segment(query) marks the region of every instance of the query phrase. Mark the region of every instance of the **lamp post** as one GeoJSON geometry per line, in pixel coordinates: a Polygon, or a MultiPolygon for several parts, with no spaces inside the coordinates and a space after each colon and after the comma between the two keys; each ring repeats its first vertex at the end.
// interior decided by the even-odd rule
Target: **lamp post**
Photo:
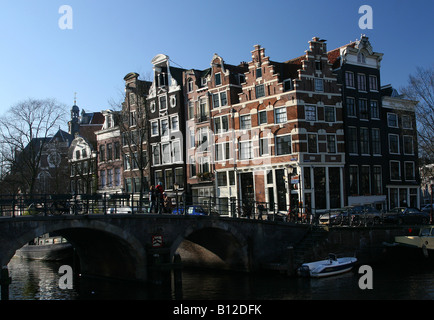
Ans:
{"type": "Polygon", "coordinates": [[[175,190],[176,198],[176,202],[177,214],[179,214],[179,209],[178,194],[179,186],[176,182],[173,186],[174,190],[175,190]]]}

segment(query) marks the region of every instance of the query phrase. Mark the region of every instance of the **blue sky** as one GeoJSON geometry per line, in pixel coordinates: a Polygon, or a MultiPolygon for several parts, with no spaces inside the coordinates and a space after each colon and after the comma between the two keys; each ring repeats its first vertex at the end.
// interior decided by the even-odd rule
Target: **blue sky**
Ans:
{"type": "Polygon", "coordinates": [[[4,114],[9,107],[28,98],[53,98],[71,107],[77,91],[77,105],[87,111],[99,111],[109,108],[109,100],[119,101],[123,90],[123,77],[130,72],[139,72],[143,78],[149,77],[152,70],[151,59],[160,53],[168,54],[176,67],[203,69],[209,67],[213,54],[218,53],[227,63],[234,64],[250,60],[254,44],[262,44],[271,60],[284,61],[303,55],[308,46],[308,41],[315,36],[326,39],[330,50],[360,38],[361,33],[368,35],[375,51],[384,53],[382,64],[382,85],[390,83],[398,88],[406,84],[409,74],[414,73],[418,66],[425,67],[432,66],[434,62],[432,34],[434,30],[434,0],[400,0],[363,1],[355,0],[313,0],[309,1],[275,0],[262,1],[228,0],[213,1],[203,0],[166,1],[122,0],[89,1],[81,0],[1,0],[0,23],[0,115],[4,114]],[[360,5],[370,5],[373,10],[373,30],[359,29],[360,5]],[[57,22],[62,16],[58,9],[63,5],[69,5],[72,9],[73,24],[71,30],[61,30],[57,22]]]}

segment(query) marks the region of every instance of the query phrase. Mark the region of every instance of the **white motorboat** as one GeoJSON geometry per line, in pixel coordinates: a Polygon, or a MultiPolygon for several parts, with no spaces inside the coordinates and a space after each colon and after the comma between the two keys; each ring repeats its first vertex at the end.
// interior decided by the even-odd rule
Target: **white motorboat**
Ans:
{"type": "Polygon", "coordinates": [[[354,257],[347,257],[337,258],[335,254],[329,254],[329,258],[324,260],[307,263],[302,264],[302,266],[298,269],[300,276],[308,276],[317,278],[335,275],[350,271],[358,260],[354,257]]]}

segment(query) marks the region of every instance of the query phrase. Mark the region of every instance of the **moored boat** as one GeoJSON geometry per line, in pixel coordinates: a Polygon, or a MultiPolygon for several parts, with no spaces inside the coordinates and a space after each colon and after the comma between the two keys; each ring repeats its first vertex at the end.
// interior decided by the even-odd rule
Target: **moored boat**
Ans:
{"type": "Polygon", "coordinates": [[[61,261],[68,259],[72,257],[73,252],[73,248],[71,244],[61,237],[53,237],[45,236],[36,238],[32,241],[16,251],[15,256],[20,258],[32,260],[61,261]]]}
{"type": "Polygon", "coordinates": [[[298,273],[302,276],[313,277],[318,278],[330,276],[339,274],[344,273],[350,271],[357,262],[357,258],[353,257],[345,257],[337,258],[335,254],[330,254],[328,259],[302,264],[302,266],[298,269],[298,273]]]}

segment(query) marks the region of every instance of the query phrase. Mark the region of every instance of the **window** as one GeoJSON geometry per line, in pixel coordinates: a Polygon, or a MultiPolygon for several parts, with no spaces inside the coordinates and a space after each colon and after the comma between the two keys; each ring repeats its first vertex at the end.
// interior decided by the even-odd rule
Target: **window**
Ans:
{"type": "MultiPolygon", "coordinates": [[[[226,106],[228,102],[227,99],[227,94],[224,90],[224,92],[216,93],[212,95],[213,103],[213,108],[217,108],[221,106],[226,106]]],[[[205,99],[201,99],[205,101],[203,102],[206,103],[206,101],[205,99]]]]}
{"type": "Polygon", "coordinates": [[[407,115],[402,115],[402,125],[403,129],[412,129],[412,120],[411,116],[407,115]]]}
{"type": "Polygon", "coordinates": [[[199,161],[199,165],[200,173],[205,173],[209,172],[209,168],[210,168],[209,164],[210,160],[209,157],[201,157],[199,161]]]}
{"type": "Polygon", "coordinates": [[[327,152],[330,153],[336,153],[336,136],[334,135],[327,135],[327,152]]]}
{"type": "Polygon", "coordinates": [[[358,188],[358,166],[350,166],[349,169],[349,191],[350,195],[356,195],[359,193],[358,188]]]}
{"type": "Polygon", "coordinates": [[[356,154],[358,154],[358,139],[357,128],[355,127],[348,127],[348,137],[349,153],[356,154]]]}
{"type": "Polygon", "coordinates": [[[413,141],[413,137],[411,136],[403,136],[403,140],[404,154],[414,155],[413,141]]]}
{"type": "Polygon", "coordinates": [[[361,166],[360,183],[360,193],[361,195],[365,195],[370,194],[370,166],[361,166]]]}
{"type": "Polygon", "coordinates": [[[216,173],[217,175],[217,184],[219,187],[223,186],[227,186],[227,176],[226,172],[220,172],[216,173]]]}
{"type": "Polygon", "coordinates": [[[348,116],[352,117],[356,117],[355,99],[351,97],[347,97],[346,99],[347,109],[346,107],[347,115],[348,116]]]}
{"type": "Polygon", "coordinates": [[[400,166],[400,162],[398,161],[390,161],[390,179],[393,180],[401,180],[400,166]]]}
{"type": "Polygon", "coordinates": [[[221,106],[220,105],[219,94],[217,93],[218,94],[214,94],[212,95],[213,103],[213,108],[217,108],[221,106]]]}
{"type": "Polygon", "coordinates": [[[181,159],[181,154],[180,141],[178,140],[172,143],[173,158],[173,162],[179,162],[183,159],[181,159]]]}
{"type": "Polygon", "coordinates": [[[260,142],[260,156],[267,155],[269,154],[269,149],[268,138],[261,138],[259,142],[260,142]]]}
{"type": "Polygon", "coordinates": [[[336,121],[335,116],[335,107],[327,106],[326,106],[324,110],[325,110],[325,121],[328,122],[334,122],[336,121]]]}
{"type": "Polygon", "coordinates": [[[112,187],[113,185],[113,169],[108,169],[107,172],[107,185],[108,187],[112,187]]]}
{"type": "Polygon", "coordinates": [[[125,190],[127,193],[131,193],[132,191],[132,183],[131,178],[127,178],[129,179],[125,179],[125,190]]]}
{"type": "Polygon", "coordinates": [[[252,141],[247,141],[245,142],[240,142],[240,159],[243,160],[252,159],[253,157],[252,141]]]}
{"type": "Polygon", "coordinates": [[[316,106],[305,106],[305,120],[308,121],[316,121],[317,117],[316,116],[316,106]]]}
{"type": "Polygon", "coordinates": [[[172,169],[168,169],[164,171],[165,177],[165,189],[173,189],[173,173],[172,169]]]}
{"type": "Polygon", "coordinates": [[[159,100],[160,110],[168,109],[167,108],[167,101],[166,96],[161,96],[160,98],[159,96],[159,100]]]}
{"type": "Polygon", "coordinates": [[[373,179],[372,190],[372,194],[377,195],[383,194],[382,193],[382,181],[381,166],[374,166],[373,169],[373,179]]]}
{"type": "Polygon", "coordinates": [[[163,171],[155,171],[155,185],[158,185],[159,183],[163,183],[163,171]]]}
{"type": "Polygon", "coordinates": [[[399,136],[395,134],[389,134],[389,152],[395,154],[399,154],[399,136]]]}
{"type": "Polygon", "coordinates": [[[179,121],[178,116],[173,116],[175,117],[171,117],[171,130],[176,131],[180,130],[179,129],[179,121]]]}
{"type": "Polygon", "coordinates": [[[164,143],[166,144],[162,144],[162,164],[166,164],[171,163],[171,157],[170,144],[168,143],[164,143]]]}
{"type": "Polygon", "coordinates": [[[262,69],[261,68],[257,68],[256,71],[256,78],[258,78],[262,77],[262,69]]]}
{"type": "Polygon", "coordinates": [[[130,170],[131,168],[130,155],[124,155],[123,159],[124,169],[125,170],[130,170]]]}
{"type": "Polygon", "coordinates": [[[193,84],[194,84],[192,79],[188,79],[188,83],[187,88],[188,86],[188,92],[192,92],[194,89],[193,84]]]}
{"type": "Polygon", "coordinates": [[[153,163],[155,165],[159,165],[160,163],[160,150],[159,145],[156,145],[152,146],[153,163]]]}
{"type": "Polygon", "coordinates": [[[381,150],[380,133],[380,129],[376,128],[372,128],[371,130],[372,140],[372,153],[377,155],[381,154],[381,150]]]}
{"type": "Polygon", "coordinates": [[[318,92],[323,92],[324,90],[324,88],[323,79],[321,79],[315,78],[315,91],[318,92]]]}
{"type": "Polygon", "coordinates": [[[117,141],[114,144],[114,159],[116,160],[120,159],[121,156],[119,155],[121,154],[120,143],[121,142],[117,141]]]}
{"type": "Polygon", "coordinates": [[[280,124],[278,123],[283,123],[287,122],[287,114],[286,107],[281,108],[275,109],[275,123],[280,124]]]}
{"type": "Polygon", "coordinates": [[[206,98],[201,98],[199,101],[199,109],[197,113],[197,119],[201,122],[208,120],[209,114],[209,109],[208,107],[206,98]]]}
{"type": "Polygon", "coordinates": [[[258,123],[259,125],[266,124],[267,124],[268,120],[267,122],[267,111],[260,111],[258,114],[258,123]]]}
{"type": "Polygon", "coordinates": [[[101,184],[101,188],[105,188],[106,184],[106,172],[105,170],[101,170],[100,172],[101,184]]]}
{"type": "Polygon", "coordinates": [[[221,92],[220,95],[221,106],[226,106],[227,104],[227,93],[225,92],[221,92]]]}
{"type": "Polygon", "coordinates": [[[370,75],[369,78],[369,89],[372,91],[378,91],[378,86],[377,77],[372,75],[370,75]]]}
{"type": "Polygon", "coordinates": [[[150,109],[153,114],[156,110],[155,104],[156,106],[155,101],[152,101],[150,104],[150,109]]]}
{"type": "Polygon", "coordinates": [[[369,129],[367,128],[360,128],[360,148],[361,154],[369,154],[369,129]]]}
{"type": "Polygon", "coordinates": [[[193,119],[194,117],[194,102],[191,100],[189,100],[188,103],[188,117],[189,119],[193,119]]]}
{"type": "Polygon", "coordinates": [[[366,78],[365,74],[359,74],[357,75],[358,85],[358,90],[361,91],[366,91],[366,78]]]}
{"type": "Polygon", "coordinates": [[[113,150],[112,143],[108,143],[107,146],[107,160],[113,160],[113,150]]]}
{"type": "Polygon", "coordinates": [[[284,136],[280,136],[276,137],[276,155],[292,154],[292,142],[291,135],[286,135],[284,136]]]}
{"type": "Polygon", "coordinates": [[[247,129],[251,129],[251,116],[249,115],[242,115],[244,116],[240,116],[240,128],[244,130],[247,129]]]}
{"type": "Polygon", "coordinates": [[[208,145],[207,143],[208,139],[208,128],[200,128],[198,132],[199,132],[199,137],[198,146],[200,146],[205,145],[201,148],[203,148],[202,152],[203,150],[204,152],[208,145]]]}
{"type": "Polygon", "coordinates": [[[371,118],[379,119],[379,114],[378,101],[374,100],[371,100],[370,103],[371,118]]]}
{"type": "Polygon", "coordinates": [[[169,135],[169,130],[168,119],[162,119],[161,122],[161,134],[162,136],[166,136],[169,135]]]}
{"type": "Polygon", "coordinates": [[[365,119],[363,120],[369,119],[369,116],[367,104],[367,100],[363,99],[361,99],[358,101],[359,109],[359,115],[360,119],[365,119]]]}
{"type": "Polygon", "coordinates": [[[190,177],[192,177],[196,176],[196,164],[194,156],[190,156],[189,159],[190,173],[190,177]]]}
{"type": "Polygon", "coordinates": [[[362,64],[366,63],[366,59],[364,54],[360,52],[359,51],[357,58],[357,62],[360,63],[364,63],[362,64]]]}
{"type": "Polygon", "coordinates": [[[223,160],[223,144],[215,144],[215,161],[219,161],[223,160]]]}
{"type": "Polygon", "coordinates": [[[105,149],[105,145],[101,145],[100,148],[100,160],[101,162],[105,161],[105,156],[106,154],[105,149]]]}
{"type": "Polygon", "coordinates": [[[389,127],[393,127],[397,128],[398,126],[398,117],[397,115],[392,113],[388,113],[387,116],[388,125],[389,127]]]}
{"type": "Polygon", "coordinates": [[[283,81],[283,88],[284,92],[286,92],[292,90],[292,79],[287,79],[283,81]]]}
{"type": "Polygon", "coordinates": [[[259,85],[257,85],[255,86],[256,98],[264,97],[265,95],[265,88],[263,84],[259,85]]]}
{"type": "Polygon", "coordinates": [[[132,111],[131,113],[130,111],[130,126],[133,126],[137,125],[137,113],[136,111],[132,111]]]}
{"type": "Polygon", "coordinates": [[[215,75],[215,84],[216,86],[221,85],[221,75],[222,74],[218,73],[216,74],[215,75]]]}
{"type": "Polygon", "coordinates": [[[323,70],[322,69],[321,61],[315,61],[315,70],[319,71],[323,70]]]}
{"type": "Polygon", "coordinates": [[[214,125],[215,133],[220,133],[227,132],[228,130],[228,116],[224,116],[220,117],[214,118],[214,125]]]}
{"type": "Polygon", "coordinates": [[[183,168],[175,168],[175,184],[176,182],[179,186],[179,188],[184,188],[183,168]]]}
{"type": "Polygon", "coordinates": [[[354,82],[354,73],[352,72],[347,72],[349,71],[345,72],[345,83],[347,87],[351,87],[353,88],[355,87],[354,82]]]}
{"type": "Polygon", "coordinates": [[[410,181],[415,180],[415,171],[414,162],[404,162],[405,168],[405,180],[410,181]]]}
{"type": "Polygon", "coordinates": [[[315,134],[308,134],[308,153],[317,153],[317,135],[315,134]]]}
{"type": "Polygon", "coordinates": [[[120,185],[121,177],[121,172],[120,168],[115,168],[115,176],[114,178],[115,186],[119,186],[120,185]]]}

